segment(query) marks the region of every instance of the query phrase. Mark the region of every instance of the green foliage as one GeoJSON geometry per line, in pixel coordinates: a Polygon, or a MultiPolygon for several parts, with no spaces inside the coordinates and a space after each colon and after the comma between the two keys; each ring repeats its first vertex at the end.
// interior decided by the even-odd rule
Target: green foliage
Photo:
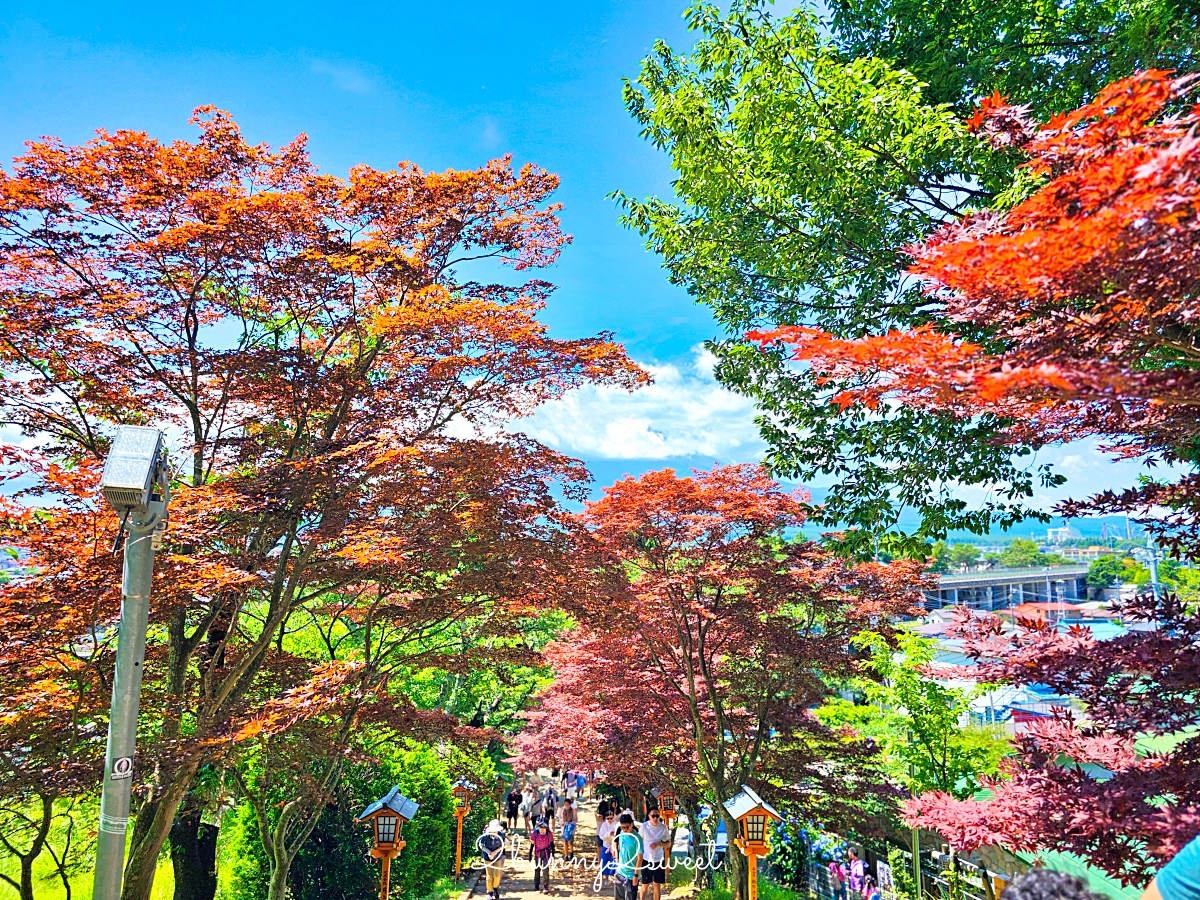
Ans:
{"type": "Polygon", "coordinates": [[[1177,0],[1097,0],[1069,3],[1047,3],[1040,0],[830,0],[829,7],[838,44],[848,56],[878,56],[905,68],[925,83],[928,102],[953,104],[960,113],[967,113],[978,99],[995,91],[1030,105],[1039,117],[1075,108],[1109,82],[1144,68],[1190,69],[1196,66],[1200,8],[1177,0]]]}
{"type": "Polygon", "coordinates": [[[941,574],[949,573],[951,565],[951,557],[949,548],[945,541],[936,541],[931,545],[930,552],[930,571],[941,574]]]}
{"type": "MultiPolygon", "coordinates": [[[[1183,565],[1178,561],[1169,558],[1158,561],[1158,574],[1160,583],[1168,589],[1173,589],[1178,582],[1180,573],[1185,570],[1183,565]]],[[[1149,585],[1151,581],[1151,575],[1148,565],[1139,563],[1128,567],[1122,580],[1137,585],[1149,585]]]]}
{"type": "MultiPolygon", "coordinates": [[[[346,792],[337,803],[326,808],[309,838],[298,853],[289,875],[289,886],[294,900],[354,900],[378,893],[379,863],[366,855],[370,845],[369,829],[353,821],[354,817],[364,806],[350,807],[350,792],[346,792]]],[[[364,791],[354,790],[356,806],[364,791]]]]}
{"type": "Polygon", "coordinates": [[[218,867],[222,897],[226,900],[260,900],[267,896],[269,881],[269,863],[259,835],[257,819],[249,803],[244,803],[225,816],[221,831],[222,840],[218,860],[218,867]]]}
{"type": "Polygon", "coordinates": [[[1101,588],[1115,586],[1126,569],[1121,560],[1112,555],[1105,555],[1095,559],[1090,563],[1085,583],[1090,587],[1097,587],[1101,588]]]}
{"type": "Polygon", "coordinates": [[[939,540],[932,543],[929,554],[931,559],[930,570],[934,572],[943,574],[967,568],[978,561],[980,557],[980,550],[976,545],[968,543],[956,543],[950,546],[944,541],[939,540]]]}
{"type": "Polygon", "coordinates": [[[789,888],[803,888],[807,882],[807,865],[809,861],[809,850],[806,836],[798,820],[790,817],[782,821],[775,823],[771,837],[771,852],[769,857],[771,876],[789,888]]]}
{"type": "Polygon", "coordinates": [[[694,895],[696,900],[732,900],[732,892],[723,878],[721,877],[724,873],[722,872],[714,873],[716,877],[716,882],[712,887],[699,891],[694,895]]]}
{"type": "MultiPolygon", "coordinates": [[[[757,0],[734,0],[728,14],[702,3],[687,11],[688,24],[699,38],[687,55],[658,42],[624,93],[626,106],[648,140],[668,155],[675,175],[672,200],[616,194],[625,222],[662,258],[671,279],[712,310],[727,336],[713,345],[720,382],[756,401],[771,468],[780,476],[833,481],[814,519],[842,530],[845,550],[869,556],[890,533],[889,555],[923,555],[952,529],[983,534],[1027,518],[1047,518],[1026,503],[1037,488],[1061,485],[1063,478],[1045,466],[1023,465],[1030,448],[1006,446],[998,437],[1006,422],[985,415],[968,421],[906,406],[843,407],[832,401],[845,384],[820,380],[806,367],[789,366],[783,349],[764,352],[744,334],[761,326],[808,324],[847,338],[938,320],[938,305],[905,275],[905,247],[921,241],[952,217],[1027,194],[1031,184],[1016,185],[1017,155],[992,149],[968,134],[959,117],[982,90],[996,86],[1043,108],[1058,108],[1149,61],[1190,62],[1197,37],[1193,12],[1175,11],[1169,0],[1104,0],[1098,3],[1047,4],[1034,0],[833,0],[833,31],[820,27],[809,7],[775,18],[757,0]],[[949,485],[984,488],[990,499],[974,506],[956,497],[949,485]],[[898,526],[902,510],[915,511],[921,522],[910,534],[898,526]]],[[[987,343],[987,333],[967,335],[987,343]]]]}
{"type": "Polygon", "coordinates": [[[866,666],[880,681],[863,680],[862,686],[869,700],[886,708],[873,723],[879,727],[863,733],[883,743],[898,779],[916,793],[931,790],[944,791],[961,800],[972,796],[980,787],[980,776],[997,774],[999,760],[1011,749],[1007,739],[999,731],[960,726],[959,721],[967,711],[972,694],[945,686],[923,674],[923,670],[933,661],[936,643],[913,633],[900,633],[897,638],[898,652],[894,652],[881,635],[869,631],[854,638],[855,645],[870,652],[866,666]],[[902,726],[905,734],[897,734],[902,726]]]}
{"type": "Polygon", "coordinates": [[[1174,587],[1178,599],[1193,611],[1200,607],[1200,570],[1193,568],[1187,568],[1178,570],[1174,587]]]}
{"type": "Polygon", "coordinates": [[[422,897],[438,876],[449,871],[453,857],[453,798],[451,792],[451,779],[444,762],[430,748],[415,746],[410,749],[395,749],[376,772],[353,783],[360,806],[356,813],[397,784],[405,795],[417,801],[421,806],[414,819],[404,826],[403,835],[408,844],[393,865],[392,880],[398,893],[412,897],[422,897]]]}
{"type": "Polygon", "coordinates": [[[887,861],[891,869],[896,900],[911,900],[916,896],[915,885],[912,872],[912,855],[906,857],[902,851],[894,847],[888,849],[887,861]]]}
{"type": "MultiPolygon", "coordinates": [[[[525,724],[520,714],[534,694],[550,682],[549,669],[541,665],[519,665],[507,660],[500,666],[478,665],[467,671],[449,672],[434,668],[414,672],[408,680],[408,691],[418,707],[441,709],[476,727],[488,727],[514,734],[525,724]]],[[[503,644],[536,654],[572,625],[571,620],[562,612],[552,610],[538,616],[519,620],[520,639],[479,636],[476,621],[459,622],[447,630],[457,630],[458,651],[465,654],[486,642],[489,649],[503,644]]]]}
{"type": "Polygon", "coordinates": [[[980,557],[980,549],[974,544],[960,542],[952,545],[949,549],[950,561],[955,567],[962,568],[967,568],[977,563],[980,557]]]}
{"type": "Polygon", "coordinates": [[[808,895],[779,884],[765,878],[759,880],[758,900],[809,900],[808,895]]]}
{"type": "Polygon", "coordinates": [[[892,709],[871,705],[862,705],[839,698],[831,698],[814,710],[814,714],[825,725],[835,731],[868,737],[885,746],[897,746],[907,739],[908,728],[905,717],[892,709]]]}
{"type": "Polygon", "coordinates": [[[1043,552],[1034,540],[1019,538],[1014,538],[999,554],[998,561],[1001,566],[1008,568],[1024,568],[1063,564],[1069,561],[1062,556],[1043,552]]]}
{"type": "MultiPolygon", "coordinates": [[[[348,766],[340,784],[336,804],[327,807],[293,864],[288,881],[295,900],[356,900],[378,890],[379,863],[369,858],[370,828],[353,822],[354,817],[371,802],[387,793],[394,784],[421,805],[414,819],[402,828],[407,845],[392,866],[392,883],[396,892],[411,897],[425,897],[438,877],[449,872],[453,862],[454,821],[450,771],[446,760],[429,747],[415,745],[386,747],[378,765],[348,766]]],[[[252,810],[245,804],[231,814],[230,839],[221,857],[228,869],[227,900],[259,900],[267,894],[268,866],[252,810]]]]}

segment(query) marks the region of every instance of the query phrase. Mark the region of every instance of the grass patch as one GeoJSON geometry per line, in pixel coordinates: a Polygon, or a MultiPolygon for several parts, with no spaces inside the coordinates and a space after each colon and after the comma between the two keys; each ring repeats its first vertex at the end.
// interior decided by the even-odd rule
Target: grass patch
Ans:
{"type": "Polygon", "coordinates": [[[783,886],[764,878],[760,878],[758,888],[759,900],[809,900],[808,895],[783,886]]]}
{"type": "Polygon", "coordinates": [[[429,891],[423,895],[424,900],[449,900],[449,898],[457,896],[466,887],[457,884],[453,878],[449,877],[444,877],[439,879],[431,886],[429,891]]]}
{"type": "Polygon", "coordinates": [[[712,888],[699,891],[695,896],[696,900],[732,900],[732,892],[724,885],[718,882],[718,884],[712,888]]]}
{"type": "MultiPolygon", "coordinates": [[[[34,895],[37,900],[65,900],[66,892],[61,882],[55,874],[52,865],[38,865],[43,861],[39,858],[34,867],[34,895]]],[[[151,900],[172,900],[174,893],[173,869],[169,860],[163,857],[158,863],[151,900]]],[[[93,876],[91,871],[77,873],[71,879],[71,900],[92,900],[93,876]]],[[[19,880],[19,864],[11,857],[0,858],[0,871],[19,880]]],[[[6,882],[0,882],[0,900],[19,900],[19,892],[6,882]]]]}

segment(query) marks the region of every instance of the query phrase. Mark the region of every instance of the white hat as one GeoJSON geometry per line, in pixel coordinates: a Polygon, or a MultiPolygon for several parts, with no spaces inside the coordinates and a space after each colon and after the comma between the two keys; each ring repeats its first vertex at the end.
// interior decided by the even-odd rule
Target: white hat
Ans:
{"type": "Polygon", "coordinates": [[[499,834],[503,831],[501,824],[498,819],[493,819],[487,826],[485,829],[485,833],[492,834],[499,834]]]}

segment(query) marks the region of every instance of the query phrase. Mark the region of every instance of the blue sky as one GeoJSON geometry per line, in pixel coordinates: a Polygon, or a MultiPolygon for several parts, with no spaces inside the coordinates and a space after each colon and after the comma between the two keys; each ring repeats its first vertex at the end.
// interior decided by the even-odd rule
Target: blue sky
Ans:
{"type": "MultiPolygon", "coordinates": [[[[427,169],[466,168],[509,152],[517,165],[530,160],[562,176],[563,225],[575,240],[548,275],[559,287],[545,316],[555,334],[564,338],[613,329],[634,358],[653,371],[657,383],[633,396],[589,389],[540,414],[526,427],[533,435],[588,462],[600,484],[668,464],[678,469],[759,458],[752,406],[715,386],[701,342],[716,334],[710,315],[667,281],[656,257],[644,250],[639,237],[620,228],[609,191],[669,195],[671,174],[664,158],[641,140],[620,101],[620,78],[634,75],[656,38],[684,47],[683,2],[397,3],[7,4],[0,14],[0,153],[7,162],[31,138],[51,134],[71,143],[86,141],[97,127],[142,129],[163,140],[192,136],[188,115],[197,105],[212,104],[231,112],[249,139],[278,145],[305,131],[318,166],[339,175],[358,162],[385,169],[406,158],[427,169]]],[[[1111,464],[1090,447],[1067,447],[1040,456],[1064,465],[1075,495],[1132,482],[1136,467],[1111,464]]]]}

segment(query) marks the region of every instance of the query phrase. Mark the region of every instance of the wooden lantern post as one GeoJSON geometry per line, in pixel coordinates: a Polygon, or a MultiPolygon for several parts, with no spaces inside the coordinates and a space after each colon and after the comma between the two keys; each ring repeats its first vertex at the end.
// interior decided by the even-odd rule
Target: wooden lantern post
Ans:
{"type": "Polygon", "coordinates": [[[651,795],[656,799],[661,816],[666,822],[668,826],[673,828],[673,821],[676,815],[676,794],[669,788],[656,788],[651,791],[651,795]]]}
{"type": "Polygon", "coordinates": [[[398,856],[406,843],[401,836],[403,823],[411,820],[419,808],[418,804],[401,794],[399,786],[395,786],[387,795],[371,804],[356,818],[355,822],[367,822],[372,826],[374,842],[369,855],[382,860],[381,888],[380,893],[381,900],[388,900],[390,881],[390,861],[398,856]]]}
{"type": "Polygon", "coordinates": [[[471,812],[470,802],[478,788],[464,778],[460,778],[453,786],[452,791],[455,803],[454,814],[457,824],[456,829],[457,833],[456,848],[455,877],[460,879],[462,867],[462,849],[463,827],[464,820],[471,812]]]}
{"type": "Polygon", "coordinates": [[[725,808],[739,823],[739,834],[735,841],[736,845],[748,859],[749,870],[748,874],[749,900],[757,900],[757,857],[767,855],[770,851],[766,838],[766,829],[768,821],[778,821],[782,818],[775,810],[748,787],[743,785],[742,792],[724,803],[725,808]]]}
{"type": "MultiPolygon", "coordinates": [[[[506,801],[506,796],[509,791],[509,782],[504,775],[498,773],[496,776],[494,792],[497,809],[496,818],[502,821],[505,821],[506,801]]],[[[515,776],[512,784],[515,785],[515,776]]]]}

